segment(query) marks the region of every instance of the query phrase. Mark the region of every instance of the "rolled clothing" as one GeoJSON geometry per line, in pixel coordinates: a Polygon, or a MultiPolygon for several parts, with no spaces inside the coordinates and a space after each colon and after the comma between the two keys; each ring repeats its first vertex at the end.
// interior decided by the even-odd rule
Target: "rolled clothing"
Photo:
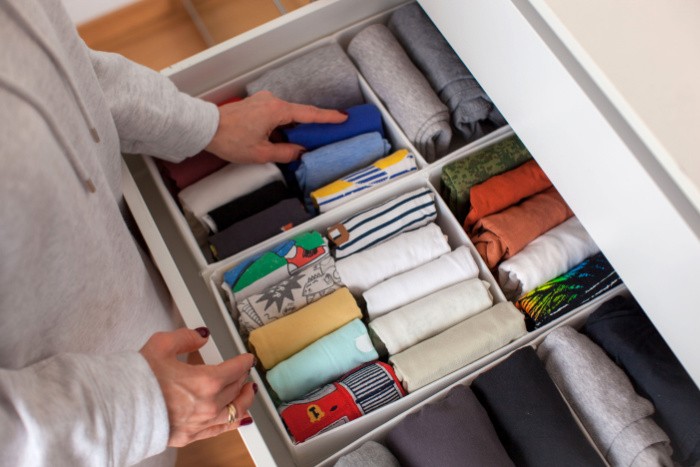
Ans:
{"type": "Polygon", "coordinates": [[[498,267],[498,280],[504,293],[509,300],[514,300],[550,280],[568,271],[589,257],[600,251],[597,245],[576,217],[572,217],[561,224],[544,233],[531,242],[517,254],[502,262],[498,267]]]}
{"type": "Polygon", "coordinates": [[[588,317],[583,330],[586,335],[603,349],[614,362],[624,370],[639,394],[654,403],[655,411],[652,417],[670,438],[674,453],[673,458],[682,465],[695,465],[700,459],[700,391],[667,344],[638,304],[632,297],[616,296],[599,307],[588,317]]]}
{"type": "Polygon", "coordinates": [[[377,352],[372,345],[365,325],[358,319],[354,319],[343,327],[321,338],[299,352],[283,361],[267,372],[266,378],[272,389],[282,401],[290,401],[299,398],[313,389],[330,382],[336,379],[350,370],[362,364],[378,358],[377,352]]]}
{"type": "Polygon", "coordinates": [[[319,261],[260,293],[252,295],[242,300],[236,304],[240,329],[242,334],[246,336],[253,330],[266,324],[296,311],[339,289],[342,285],[332,257],[326,256],[319,261]]]}
{"type": "Polygon", "coordinates": [[[505,360],[477,377],[471,385],[473,391],[487,412],[506,451],[515,464],[536,467],[566,466],[577,467],[602,467],[606,465],[583,433],[563,398],[552,381],[532,347],[525,347],[513,353],[505,360]]]}
{"type": "Polygon", "coordinates": [[[448,108],[441,102],[422,73],[417,69],[399,43],[386,26],[382,24],[372,24],[361,31],[348,43],[348,52],[373,90],[386,105],[391,114],[422,156],[430,163],[447,152],[452,136],[452,132],[448,108]]]}
{"type": "Polygon", "coordinates": [[[459,222],[463,223],[470,207],[470,191],[471,187],[488,179],[493,176],[514,168],[531,159],[531,155],[516,135],[512,135],[498,142],[456,161],[449,163],[443,167],[441,177],[441,189],[443,197],[459,222]]]}
{"type": "Polygon", "coordinates": [[[464,222],[465,230],[469,228],[481,218],[500,211],[518,203],[522,200],[550,188],[552,184],[544,172],[534,160],[530,160],[517,167],[501,174],[494,176],[483,182],[473,186],[470,190],[470,210],[464,222]]]}
{"type": "MultiPolygon", "coordinates": [[[[484,135],[484,123],[493,113],[494,105],[472,74],[457,55],[443,36],[417,3],[412,3],[397,10],[389,16],[388,27],[401,44],[408,55],[426,78],[443,103],[449,108],[453,126],[469,141],[484,135]]],[[[501,119],[496,118],[495,123],[503,124],[501,119]]]]}
{"type": "Polygon", "coordinates": [[[403,306],[460,282],[478,277],[479,271],[478,267],[468,248],[463,245],[453,251],[445,254],[436,259],[408,271],[389,278],[367,290],[363,294],[369,319],[372,320],[403,306]]]}
{"type": "Polygon", "coordinates": [[[321,213],[326,212],[338,206],[346,203],[354,197],[368,192],[417,170],[416,159],[413,154],[404,149],[378,160],[367,167],[352,173],[332,183],[310,193],[311,200],[321,213]]]}
{"type": "Polygon", "coordinates": [[[406,391],[410,393],[470,364],[526,334],[525,324],[522,316],[511,302],[503,302],[459,323],[443,332],[391,357],[389,361],[394,367],[396,374],[406,391]]]}
{"type": "Polygon", "coordinates": [[[621,279],[602,253],[596,253],[566,273],[551,280],[534,289],[521,297],[515,304],[526,316],[526,323],[529,330],[537,329],[592,300],[622,283],[621,279]]]}
{"type": "Polygon", "coordinates": [[[340,260],[336,261],[336,268],[342,281],[349,289],[356,296],[387,278],[409,270],[432,260],[450,251],[450,247],[439,226],[432,223],[426,226],[416,230],[404,233],[374,247],[340,260]]]}
{"type": "Polygon", "coordinates": [[[361,311],[347,288],[340,288],[334,292],[303,308],[296,312],[280,318],[251,331],[248,342],[250,348],[265,369],[269,369],[292,356],[321,338],[344,326],[351,321],[362,317],[361,311]]]}
{"type": "Polygon", "coordinates": [[[521,203],[481,219],[473,226],[470,236],[476,248],[490,269],[495,268],[499,262],[516,254],[534,239],[573,216],[573,213],[559,193],[552,187],[527,199],[521,203]]]}
{"type": "Polygon", "coordinates": [[[434,195],[430,188],[424,187],[394,198],[382,204],[358,213],[327,228],[327,237],[334,246],[333,253],[336,259],[341,259],[379,244],[404,232],[422,227],[436,220],[437,212],[434,195]]]}
{"type": "Polygon", "coordinates": [[[448,467],[476,466],[503,467],[514,467],[513,463],[504,449],[488,416],[470,388],[461,384],[449,391],[443,399],[423,406],[420,410],[410,413],[389,431],[385,443],[403,467],[429,467],[433,466],[448,467]]]}
{"type": "Polygon", "coordinates": [[[377,442],[369,440],[357,449],[343,456],[335,463],[335,467],[365,467],[369,466],[378,467],[400,467],[399,462],[387,448],[377,442]]]}
{"type": "Polygon", "coordinates": [[[302,442],[317,434],[328,431],[342,424],[349,422],[401,398],[405,394],[390,365],[380,362],[373,362],[354,369],[337,381],[306,394],[301,400],[295,400],[281,405],[278,410],[287,428],[297,442],[302,442]]]}
{"type": "Polygon", "coordinates": [[[333,42],[308,52],[266,72],[261,76],[246,85],[246,90],[249,95],[262,90],[268,90],[280,99],[295,103],[313,105],[319,107],[331,109],[345,109],[365,102],[359,84],[357,70],[340,46],[333,42]]]}
{"type": "Polygon", "coordinates": [[[389,355],[394,355],[447,329],[491,307],[493,302],[492,296],[489,290],[489,283],[476,278],[454,284],[401,307],[384,315],[372,320],[369,324],[370,334],[377,349],[385,348],[389,355]]]}
{"type": "Polygon", "coordinates": [[[284,181],[283,175],[273,163],[261,164],[235,164],[231,163],[226,166],[182,190],[178,195],[179,199],[184,210],[190,213],[201,222],[203,217],[209,212],[239,197],[247,194],[267,184],[277,181],[284,181]]]}
{"type": "Polygon", "coordinates": [[[229,162],[214,155],[206,151],[202,151],[196,155],[185,159],[181,162],[177,163],[163,160],[158,160],[157,164],[161,167],[162,172],[171,180],[172,180],[180,191],[187,187],[222,168],[229,163],[229,162]]]}
{"type": "Polygon", "coordinates": [[[569,326],[562,326],[551,332],[538,347],[538,355],[542,360],[548,373],[571,406],[594,441],[609,463],[614,466],[672,466],[670,441],[668,437],[651,418],[655,408],[650,402],[637,394],[624,372],[609,359],[603,350],[586,337],[569,326]]]}
{"type": "Polygon", "coordinates": [[[373,104],[369,103],[354,106],[346,109],[348,116],[344,122],[336,124],[310,123],[300,124],[287,128],[282,127],[281,131],[288,142],[302,146],[309,151],[363,134],[377,132],[384,138],[384,131],[381,111],[373,104]]]}

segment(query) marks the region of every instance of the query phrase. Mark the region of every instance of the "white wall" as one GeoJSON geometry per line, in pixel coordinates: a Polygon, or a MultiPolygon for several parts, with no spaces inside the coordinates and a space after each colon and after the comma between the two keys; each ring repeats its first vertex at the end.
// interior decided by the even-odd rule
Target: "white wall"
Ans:
{"type": "Polygon", "coordinates": [[[80,24],[118,9],[135,2],[137,0],[62,0],[66,8],[74,23],[80,24]]]}

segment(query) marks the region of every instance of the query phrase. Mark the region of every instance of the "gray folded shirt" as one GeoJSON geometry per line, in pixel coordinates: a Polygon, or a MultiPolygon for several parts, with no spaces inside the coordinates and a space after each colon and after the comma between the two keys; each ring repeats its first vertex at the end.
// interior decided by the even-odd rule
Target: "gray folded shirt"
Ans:
{"type": "Polygon", "coordinates": [[[335,467],[366,467],[370,466],[377,467],[399,467],[400,465],[398,461],[386,447],[374,441],[368,441],[354,451],[340,458],[335,465],[335,467]]]}

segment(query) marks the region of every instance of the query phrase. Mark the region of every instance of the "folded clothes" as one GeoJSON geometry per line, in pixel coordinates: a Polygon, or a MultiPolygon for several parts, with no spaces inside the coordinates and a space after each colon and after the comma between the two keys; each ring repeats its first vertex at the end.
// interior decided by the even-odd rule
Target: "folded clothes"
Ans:
{"type": "Polygon", "coordinates": [[[336,42],[320,47],[266,72],[262,76],[247,84],[246,90],[249,95],[262,90],[267,90],[273,93],[276,97],[290,102],[313,105],[324,108],[337,109],[344,109],[364,103],[364,98],[360,89],[357,71],[348,57],[336,42]]]}
{"type": "Polygon", "coordinates": [[[263,291],[327,256],[329,256],[329,250],[325,238],[315,230],[297,235],[291,239],[281,243],[271,250],[251,257],[224,273],[222,287],[232,292],[238,301],[263,291]]]}
{"type": "Polygon", "coordinates": [[[445,330],[486,309],[491,307],[493,302],[488,283],[476,278],[454,284],[401,307],[384,315],[372,320],[369,324],[370,334],[377,349],[385,348],[389,355],[394,355],[445,330]]]}
{"type": "Polygon", "coordinates": [[[513,135],[461,159],[446,165],[442,168],[441,183],[441,189],[443,197],[447,202],[451,211],[455,214],[460,223],[464,221],[470,206],[470,191],[471,187],[488,179],[493,176],[514,168],[532,158],[531,156],[517,136],[513,135]]]}
{"type": "MultiPolygon", "coordinates": [[[[396,37],[412,60],[424,75],[441,100],[450,110],[453,125],[468,141],[484,135],[484,126],[481,124],[493,114],[494,105],[471,73],[463,63],[440,32],[416,2],[396,10],[389,18],[388,27],[396,37]]],[[[502,124],[502,119],[496,119],[496,123],[502,124]]]]}
{"type": "Polygon", "coordinates": [[[502,302],[470,318],[463,321],[441,333],[391,357],[389,361],[394,367],[397,376],[407,391],[412,392],[441,378],[508,344],[526,333],[523,317],[511,302],[502,302]]]}
{"type": "Polygon", "coordinates": [[[310,197],[316,207],[323,213],[347,202],[357,195],[368,192],[380,186],[417,170],[416,160],[413,154],[404,149],[378,160],[371,165],[350,174],[332,183],[310,193],[310,197]]]}
{"type": "Polygon", "coordinates": [[[236,304],[239,314],[238,320],[243,335],[247,335],[253,330],[275,320],[292,313],[312,303],[342,287],[333,258],[328,255],[317,262],[275,285],[258,294],[254,294],[242,300],[236,304]]]}
{"type": "Polygon", "coordinates": [[[443,399],[423,406],[420,410],[409,414],[388,432],[386,444],[403,466],[421,466],[460,467],[465,466],[514,467],[513,463],[503,447],[487,414],[469,387],[460,385],[449,391],[443,399]]]}
{"type": "Polygon", "coordinates": [[[348,53],[358,66],[364,77],[377,95],[386,105],[389,111],[411,141],[429,163],[447,152],[452,136],[448,110],[435,93],[426,79],[410,60],[406,53],[387,27],[382,24],[372,24],[361,31],[349,42],[348,53]]]}
{"type": "Polygon", "coordinates": [[[572,415],[569,408],[549,376],[532,347],[526,347],[515,352],[498,365],[478,376],[472,383],[472,390],[486,410],[505,449],[515,464],[521,466],[544,467],[559,466],[586,467],[606,465],[589,442],[572,415]]]}
{"type": "Polygon", "coordinates": [[[203,151],[196,155],[185,159],[179,163],[175,163],[163,160],[158,160],[158,164],[166,176],[170,179],[174,181],[178,189],[181,190],[224,167],[229,162],[205,151],[203,151]]]}
{"type": "Polygon", "coordinates": [[[188,212],[201,221],[207,213],[239,197],[247,194],[267,184],[277,181],[283,181],[283,177],[279,169],[272,163],[265,164],[229,164],[215,172],[182,190],[178,196],[184,211],[188,212]]]}
{"type": "Polygon", "coordinates": [[[461,246],[451,252],[443,255],[436,259],[410,270],[392,277],[374,286],[363,293],[369,319],[374,319],[400,307],[403,306],[460,282],[478,277],[479,271],[478,267],[467,246],[461,246]]]}
{"type": "Polygon", "coordinates": [[[377,359],[378,355],[371,342],[365,326],[359,319],[355,319],[339,329],[323,337],[289,358],[283,361],[266,373],[267,380],[273,390],[282,401],[290,401],[301,397],[313,389],[330,382],[336,379],[350,370],[364,363],[377,359]]]}
{"type": "Polygon", "coordinates": [[[228,203],[213,210],[203,217],[203,221],[209,227],[210,231],[215,233],[221,231],[234,224],[264,210],[269,208],[286,199],[294,197],[283,181],[275,181],[259,188],[248,194],[235,199],[228,203]]]}
{"type": "Polygon", "coordinates": [[[654,404],[655,412],[652,417],[670,438],[674,453],[673,458],[683,466],[694,465],[700,460],[700,391],[639,305],[632,297],[617,296],[607,301],[589,316],[583,331],[596,343],[601,346],[617,365],[623,369],[634,385],[637,392],[654,404]]]}
{"type": "Polygon", "coordinates": [[[380,444],[374,441],[367,441],[357,449],[339,458],[334,467],[365,467],[369,466],[378,467],[400,467],[399,462],[387,448],[380,444]]]}
{"type": "Polygon", "coordinates": [[[566,273],[539,286],[521,297],[515,304],[526,316],[528,330],[536,329],[590,301],[623,282],[602,253],[598,253],[584,261],[566,273]]]}
{"type": "Polygon", "coordinates": [[[311,192],[341,177],[359,169],[387,155],[391,147],[388,141],[382,138],[381,134],[376,132],[359,135],[321,147],[302,155],[300,164],[295,173],[300,188],[306,197],[311,192]]]}
{"type": "Polygon", "coordinates": [[[573,216],[573,213],[559,193],[552,187],[500,212],[484,217],[475,223],[470,234],[472,242],[490,269],[495,268],[501,260],[510,258],[539,236],[573,216]]]}
{"type": "Polygon", "coordinates": [[[337,381],[306,394],[302,400],[295,400],[281,405],[278,410],[287,428],[297,442],[302,442],[314,435],[334,428],[380,408],[400,398],[405,394],[391,367],[383,362],[373,362],[354,369],[337,381]]]}
{"type": "Polygon", "coordinates": [[[281,129],[288,142],[303,146],[308,152],[318,148],[363,134],[377,132],[384,138],[384,131],[381,112],[374,104],[362,104],[345,109],[349,117],[343,123],[331,124],[307,123],[281,129]]]}
{"type": "Polygon", "coordinates": [[[251,331],[248,342],[250,349],[254,352],[264,368],[269,369],[300,351],[319,339],[340,328],[351,321],[362,317],[361,311],[347,288],[340,288],[334,292],[303,308],[293,313],[268,323],[251,331]]]}
{"type": "Polygon", "coordinates": [[[587,258],[599,252],[599,248],[576,217],[572,217],[561,224],[553,228],[531,242],[518,253],[501,263],[498,267],[498,279],[504,293],[509,300],[514,300],[549,280],[554,278],[570,270],[587,258]]]}
{"type": "Polygon", "coordinates": [[[450,247],[440,228],[436,224],[432,223],[419,229],[404,233],[374,247],[348,257],[336,261],[336,267],[342,281],[356,297],[361,293],[389,277],[402,273],[434,259],[450,251],[450,247]]]}
{"type": "Polygon", "coordinates": [[[473,186],[470,190],[470,210],[464,222],[465,230],[469,228],[481,218],[500,211],[518,203],[522,200],[551,187],[551,183],[544,172],[534,160],[529,160],[521,165],[504,173],[494,176],[483,182],[473,186]]]}
{"type": "Polygon", "coordinates": [[[327,236],[335,247],[333,251],[336,259],[341,259],[390,239],[406,231],[413,230],[428,224],[436,219],[437,213],[434,194],[428,187],[418,189],[394,198],[389,201],[356,214],[334,225],[327,228],[327,236]]]}
{"type": "Polygon", "coordinates": [[[580,419],[589,434],[609,463],[614,466],[672,466],[670,441],[668,437],[651,418],[655,408],[650,402],[637,394],[625,373],[610,360],[601,348],[569,326],[562,326],[552,331],[539,346],[537,352],[550,376],[580,419]]]}

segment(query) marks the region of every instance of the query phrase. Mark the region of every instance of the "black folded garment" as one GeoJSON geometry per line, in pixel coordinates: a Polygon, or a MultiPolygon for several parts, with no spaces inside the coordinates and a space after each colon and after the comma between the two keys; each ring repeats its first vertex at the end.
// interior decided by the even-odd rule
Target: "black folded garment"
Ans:
{"type": "Polygon", "coordinates": [[[292,198],[294,194],[280,181],[275,181],[264,186],[246,195],[244,195],[228,203],[213,210],[207,214],[210,220],[214,225],[209,227],[214,231],[219,232],[234,224],[275,205],[285,199],[292,198]]]}

